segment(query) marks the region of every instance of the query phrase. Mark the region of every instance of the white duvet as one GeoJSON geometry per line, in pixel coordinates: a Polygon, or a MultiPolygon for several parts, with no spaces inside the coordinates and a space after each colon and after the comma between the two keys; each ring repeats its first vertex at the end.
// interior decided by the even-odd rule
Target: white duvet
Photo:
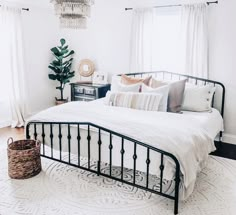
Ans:
{"type": "MultiPolygon", "coordinates": [[[[199,117],[195,114],[172,114],[174,113],[144,111],[103,105],[102,102],[74,102],[48,109],[32,117],[29,121],[35,121],[80,122],[90,122],[117,132],[142,142],[173,154],[179,161],[181,169],[181,198],[186,199],[192,193],[198,172],[201,170],[207,160],[209,153],[215,150],[214,141],[215,135],[222,129],[222,119],[219,113],[215,110],[215,114],[218,121],[218,126],[213,130],[207,127],[210,125],[203,117],[199,117]]],[[[164,178],[171,181],[174,177],[175,167],[170,159],[165,159],[165,165],[164,178]]],[[[150,174],[159,175],[160,156],[152,154],[151,158],[150,174]]],[[[138,156],[137,169],[146,172],[146,164],[145,162],[146,156],[144,149],[140,148],[138,151],[138,156]]],[[[132,158],[132,154],[128,155],[132,151],[133,147],[132,143],[126,142],[126,154],[125,167],[129,168],[133,168],[132,158]]],[[[118,139],[112,144],[118,144],[114,148],[117,152],[117,156],[114,156],[113,165],[120,165],[120,144],[118,139]]],[[[102,161],[108,162],[108,153],[103,153],[108,149],[102,149],[102,161]]],[[[109,140],[104,133],[104,142],[109,140]]],[[[108,145],[102,143],[102,146],[108,148],[108,145]]],[[[94,148],[98,138],[95,138],[94,148]]],[[[83,145],[86,149],[86,140],[83,145]]],[[[96,154],[91,156],[96,159],[96,154]]],[[[76,136],[74,140],[76,145],[76,136]]]]}

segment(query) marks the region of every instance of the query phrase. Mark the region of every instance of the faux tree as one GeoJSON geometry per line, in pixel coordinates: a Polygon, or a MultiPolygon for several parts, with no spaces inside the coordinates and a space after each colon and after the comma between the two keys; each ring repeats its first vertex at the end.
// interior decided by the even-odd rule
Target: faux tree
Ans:
{"type": "Polygon", "coordinates": [[[55,58],[51,64],[47,67],[52,70],[53,73],[52,73],[48,75],[49,79],[58,81],[60,84],[61,85],[55,88],[59,90],[60,90],[61,98],[59,99],[56,98],[57,101],[65,101],[64,97],[63,96],[63,92],[66,84],[69,83],[71,78],[74,77],[75,73],[76,72],[72,71],[71,70],[73,59],[72,57],[75,52],[73,50],[69,50],[67,45],[65,39],[61,39],[60,42],[61,43],[60,46],[55,47],[51,49],[52,52],[55,58]]]}

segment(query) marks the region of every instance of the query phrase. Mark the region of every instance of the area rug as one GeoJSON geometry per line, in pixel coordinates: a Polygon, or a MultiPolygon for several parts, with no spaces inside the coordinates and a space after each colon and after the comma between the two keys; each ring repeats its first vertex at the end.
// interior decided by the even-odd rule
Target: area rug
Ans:
{"type": "MultiPolygon", "coordinates": [[[[12,215],[16,214],[27,215],[106,215],[173,215],[173,201],[157,196],[125,184],[108,179],[62,164],[42,158],[43,171],[38,175],[33,178],[25,180],[13,180],[8,177],[7,170],[7,162],[6,147],[0,147],[0,215],[12,215]]],[[[179,214],[188,215],[236,215],[236,161],[210,156],[208,165],[199,175],[194,192],[188,200],[180,203],[179,214]]]]}

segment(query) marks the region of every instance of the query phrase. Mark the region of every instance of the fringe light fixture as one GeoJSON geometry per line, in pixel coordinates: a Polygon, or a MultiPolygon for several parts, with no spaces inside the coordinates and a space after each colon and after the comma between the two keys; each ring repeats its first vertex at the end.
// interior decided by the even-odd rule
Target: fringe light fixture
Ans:
{"type": "Polygon", "coordinates": [[[52,4],[53,2],[55,10],[57,16],[58,15],[60,20],[60,24],[62,28],[82,29],[86,29],[87,25],[87,18],[89,18],[91,13],[91,5],[95,4],[94,3],[94,0],[51,0],[52,4]]]}

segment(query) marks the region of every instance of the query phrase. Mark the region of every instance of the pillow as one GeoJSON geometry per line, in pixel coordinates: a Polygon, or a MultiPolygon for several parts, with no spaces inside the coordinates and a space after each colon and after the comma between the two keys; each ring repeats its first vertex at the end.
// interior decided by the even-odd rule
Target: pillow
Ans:
{"type": "Polygon", "coordinates": [[[187,79],[183,79],[185,80],[182,80],[170,83],[169,86],[170,87],[169,89],[168,106],[168,112],[179,113],[181,110],[181,106],[183,101],[183,97],[185,88],[185,85],[187,81],[187,79]]]}
{"type": "Polygon", "coordinates": [[[151,88],[156,88],[164,86],[168,84],[168,83],[163,81],[157,80],[153,78],[152,77],[149,85],[151,88]]]}
{"type": "Polygon", "coordinates": [[[148,85],[150,84],[151,76],[148,77],[144,79],[142,78],[136,78],[130,77],[126,75],[121,75],[121,83],[127,85],[135,84],[139,83],[143,83],[147,85],[148,85]]]}
{"type": "Polygon", "coordinates": [[[211,111],[212,102],[214,93],[215,93],[216,88],[212,86],[208,85],[209,86],[204,86],[200,87],[195,85],[189,86],[191,85],[187,85],[186,89],[185,89],[183,101],[182,106],[182,110],[189,111],[202,112],[207,111],[211,111]]]}
{"type": "Polygon", "coordinates": [[[167,111],[168,97],[169,91],[169,87],[168,85],[164,85],[161,87],[154,89],[145,85],[146,84],[142,84],[142,93],[156,93],[162,95],[162,98],[159,105],[159,111],[165,112],[167,111]]]}
{"type": "Polygon", "coordinates": [[[170,82],[157,80],[153,78],[152,77],[151,86],[151,87],[156,88],[163,86],[168,84],[169,86],[168,102],[167,111],[170,112],[177,113],[181,111],[181,107],[183,99],[184,89],[185,91],[185,85],[187,81],[187,79],[182,80],[178,81],[174,81],[170,82]]]}
{"type": "Polygon", "coordinates": [[[116,75],[114,75],[112,76],[111,85],[111,91],[118,91],[118,86],[121,81],[121,77],[116,75]]]}
{"type": "Polygon", "coordinates": [[[140,110],[151,111],[158,111],[160,100],[161,102],[162,95],[156,94],[145,94],[141,93],[123,92],[114,92],[108,91],[107,96],[106,94],[105,104],[107,105],[121,107],[136,109],[140,110]]]}
{"type": "MultiPolygon", "coordinates": [[[[138,92],[136,93],[140,92],[141,84],[139,83],[130,85],[126,85],[119,83],[117,85],[116,92],[138,92]]],[[[113,89],[114,91],[114,88],[113,89]]]]}

